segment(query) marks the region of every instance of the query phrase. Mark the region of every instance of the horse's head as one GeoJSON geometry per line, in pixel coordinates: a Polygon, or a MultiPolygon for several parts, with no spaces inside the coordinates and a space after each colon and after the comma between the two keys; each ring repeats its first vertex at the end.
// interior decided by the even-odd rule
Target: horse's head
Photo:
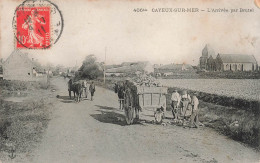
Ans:
{"type": "Polygon", "coordinates": [[[116,82],[114,88],[115,93],[118,93],[118,84],[116,82]]]}

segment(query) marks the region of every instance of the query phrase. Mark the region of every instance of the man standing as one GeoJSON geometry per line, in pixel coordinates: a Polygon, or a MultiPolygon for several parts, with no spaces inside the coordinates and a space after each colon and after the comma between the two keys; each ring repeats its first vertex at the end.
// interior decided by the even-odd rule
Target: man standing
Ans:
{"type": "Polygon", "coordinates": [[[179,119],[179,106],[181,98],[177,90],[173,90],[175,91],[172,93],[171,99],[172,103],[171,105],[173,109],[172,108],[173,119],[179,119]]]}
{"type": "Polygon", "coordinates": [[[192,108],[192,113],[190,123],[190,127],[194,127],[198,128],[200,123],[199,120],[198,114],[199,112],[199,106],[198,108],[199,104],[199,101],[197,97],[196,97],[194,93],[192,96],[191,102],[192,108]]]}
{"type": "Polygon", "coordinates": [[[185,120],[186,116],[185,118],[186,115],[186,110],[188,109],[188,105],[189,105],[191,101],[191,97],[190,96],[187,92],[186,90],[184,91],[183,92],[183,93],[181,97],[181,113],[184,117],[185,120]]]}
{"type": "Polygon", "coordinates": [[[71,100],[71,96],[72,86],[72,82],[73,84],[71,77],[70,80],[68,82],[68,86],[69,96],[71,100]]]}
{"type": "Polygon", "coordinates": [[[95,86],[93,81],[92,81],[89,87],[89,88],[91,95],[91,101],[93,101],[94,91],[95,93],[95,86]]]}
{"type": "Polygon", "coordinates": [[[88,93],[87,84],[87,80],[84,80],[82,84],[84,95],[85,93],[85,98],[87,98],[88,93]]]}

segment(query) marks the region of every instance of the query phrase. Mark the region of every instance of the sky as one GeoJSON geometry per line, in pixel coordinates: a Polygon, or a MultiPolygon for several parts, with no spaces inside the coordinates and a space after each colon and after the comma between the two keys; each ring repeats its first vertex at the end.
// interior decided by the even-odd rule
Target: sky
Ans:
{"type": "MultiPolygon", "coordinates": [[[[60,64],[66,66],[79,66],[87,55],[94,54],[100,62],[106,61],[106,64],[119,64],[123,62],[148,61],[154,64],[185,63],[194,65],[198,65],[202,50],[207,43],[215,50],[215,53],[240,54],[254,55],[259,64],[260,62],[260,9],[254,4],[254,0],[195,0],[191,1],[187,0],[161,0],[157,1],[153,0],[114,0],[110,1],[100,0],[52,0],[59,8],[62,13],[64,20],[64,25],[63,32],[58,42],[49,49],[43,50],[23,49],[22,52],[29,53],[31,57],[36,59],[43,64],[50,63],[54,65],[60,64]],[[175,12],[170,13],[152,12],[155,8],[198,8],[205,11],[191,13],[175,12]],[[224,8],[229,9],[253,9],[255,12],[220,13],[206,12],[208,8],[213,9],[224,8]],[[134,8],[144,8],[148,10],[147,12],[134,12],[134,8]]],[[[5,59],[16,49],[15,44],[12,24],[15,8],[24,1],[17,0],[1,0],[1,20],[1,27],[0,57],[5,59]]]]}

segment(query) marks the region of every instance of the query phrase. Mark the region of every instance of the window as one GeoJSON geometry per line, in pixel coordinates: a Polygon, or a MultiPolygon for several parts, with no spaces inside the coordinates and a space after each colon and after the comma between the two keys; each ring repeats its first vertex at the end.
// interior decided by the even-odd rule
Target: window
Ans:
{"type": "Polygon", "coordinates": [[[226,66],[226,70],[228,70],[229,66],[228,63],[226,66]]]}

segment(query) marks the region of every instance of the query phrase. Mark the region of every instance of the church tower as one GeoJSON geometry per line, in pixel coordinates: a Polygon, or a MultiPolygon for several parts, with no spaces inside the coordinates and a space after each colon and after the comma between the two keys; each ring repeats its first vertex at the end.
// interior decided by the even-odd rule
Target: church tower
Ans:
{"type": "Polygon", "coordinates": [[[208,45],[210,44],[206,44],[202,51],[202,56],[200,58],[200,69],[204,69],[207,70],[208,68],[208,59],[211,55],[214,59],[216,57],[215,54],[214,50],[208,45]]]}

